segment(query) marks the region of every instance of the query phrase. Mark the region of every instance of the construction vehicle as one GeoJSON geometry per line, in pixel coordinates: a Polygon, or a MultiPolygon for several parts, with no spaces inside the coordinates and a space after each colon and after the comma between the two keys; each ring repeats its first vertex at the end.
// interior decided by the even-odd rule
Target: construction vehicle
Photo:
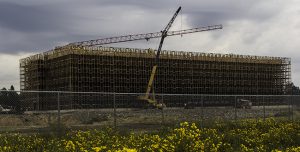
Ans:
{"type": "Polygon", "coordinates": [[[92,40],[77,42],[71,43],[67,45],[61,47],[57,47],[57,49],[62,48],[69,48],[74,49],[78,48],[89,47],[98,46],[106,44],[117,43],[130,41],[141,40],[145,39],[147,41],[152,38],[161,38],[159,46],[155,56],[155,60],[148,83],[145,95],[137,97],[140,100],[146,101],[151,107],[155,107],[161,109],[165,107],[165,105],[162,101],[158,102],[155,98],[155,96],[153,84],[155,77],[158,65],[159,58],[162,47],[164,40],[167,36],[171,36],[180,35],[199,32],[214,30],[223,28],[222,25],[216,25],[190,29],[175,31],[169,31],[174,21],[181,9],[181,7],[179,7],[165,28],[160,32],[142,34],[130,35],[115,37],[107,38],[92,40]],[[152,94],[151,91],[152,89],[152,94]],[[151,92],[151,96],[150,95],[151,92]]]}
{"type": "Polygon", "coordinates": [[[15,110],[11,107],[6,106],[5,109],[1,104],[0,107],[0,114],[10,114],[15,113],[15,110]]]}
{"type": "MultiPolygon", "coordinates": [[[[155,58],[154,66],[153,66],[150,77],[147,87],[145,95],[139,97],[140,101],[141,100],[147,101],[152,107],[155,107],[159,109],[164,109],[162,108],[166,107],[166,106],[163,101],[157,101],[155,98],[155,94],[153,84],[159,61],[159,58],[162,47],[164,40],[168,35],[168,32],[172,25],[174,21],[181,9],[181,7],[179,7],[167,25],[161,32],[161,38],[157,52],[155,58]],[[151,88],[153,90],[151,96],[150,95],[151,88]]],[[[187,107],[189,106],[184,106],[187,107]]]]}
{"type": "Polygon", "coordinates": [[[154,107],[156,107],[160,109],[162,109],[165,107],[165,103],[164,105],[163,101],[158,102],[155,98],[155,96],[153,84],[154,80],[158,65],[159,58],[162,47],[164,40],[167,37],[167,33],[171,27],[174,21],[181,9],[181,7],[179,7],[167,25],[161,32],[161,38],[160,42],[155,58],[154,66],[153,66],[150,77],[147,87],[145,95],[139,97],[140,100],[144,100],[148,102],[148,103],[154,107]],[[150,92],[152,88],[153,92],[152,90],[152,96],[150,96],[150,92]]]}
{"type": "Polygon", "coordinates": [[[252,102],[250,100],[242,99],[237,99],[236,106],[236,108],[247,109],[251,109],[252,107],[252,102]]]}

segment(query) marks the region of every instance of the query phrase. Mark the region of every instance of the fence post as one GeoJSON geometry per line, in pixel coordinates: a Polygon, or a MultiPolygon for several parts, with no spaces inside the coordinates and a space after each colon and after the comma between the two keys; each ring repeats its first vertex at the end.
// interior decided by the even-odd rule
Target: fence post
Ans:
{"type": "Polygon", "coordinates": [[[57,126],[58,124],[57,129],[58,129],[57,132],[58,130],[58,135],[60,135],[61,131],[61,120],[60,105],[60,92],[57,92],[57,105],[58,113],[57,126]]]}
{"type": "Polygon", "coordinates": [[[116,116],[117,118],[116,109],[116,94],[114,91],[113,98],[113,102],[114,106],[113,104],[114,108],[114,128],[116,131],[117,127],[117,123],[116,116]]]}
{"type": "Polygon", "coordinates": [[[254,106],[254,105],[259,109],[255,112],[255,118],[257,123],[259,119],[259,112],[260,104],[259,97],[256,93],[255,98],[255,100],[252,100],[255,101],[255,104],[254,103],[254,102],[252,102],[251,110],[254,106]]]}
{"type": "Polygon", "coordinates": [[[162,125],[166,124],[165,123],[164,110],[165,107],[164,106],[165,102],[164,104],[164,97],[162,94],[162,100],[161,98],[162,102],[160,103],[164,105],[161,106],[163,106],[161,110],[162,112],[162,125]]]}
{"type": "Polygon", "coordinates": [[[293,121],[293,95],[290,95],[290,107],[289,105],[290,109],[289,112],[290,120],[293,121]]]}
{"type": "Polygon", "coordinates": [[[235,117],[235,121],[237,121],[237,96],[234,96],[235,106],[234,107],[235,117]]]}
{"type": "Polygon", "coordinates": [[[201,128],[203,128],[204,123],[203,125],[204,121],[204,104],[203,97],[204,99],[203,94],[201,94],[201,128]]]}
{"type": "Polygon", "coordinates": [[[265,121],[266,116],[265,115],[265,96],[262,97],[263,103],[263,120],[265,121]]]}

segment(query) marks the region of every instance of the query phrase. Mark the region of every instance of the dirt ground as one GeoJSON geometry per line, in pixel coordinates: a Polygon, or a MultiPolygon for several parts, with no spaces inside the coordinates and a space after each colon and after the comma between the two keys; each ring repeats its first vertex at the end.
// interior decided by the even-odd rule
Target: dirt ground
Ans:
{"type": "Polygon", "coordinates": [[[10,132],[31,130],[36,131],[45,128],[50,128],[55,129],[58,125],[58,123],[65,128],[87,128],[108,127],[112,127],[116,126],[121,129],[131,130],[147,128],[158,129],[163,125],[171,126],[173,125],[177,125],[181,122],[185,121],[196,122],[203,122],[215,120],[227,121],[239,119],[251,118],[278,117],[284,117],[290,119],[298,119],[300,114],[299,109],[294,107],[293,108],[286,106],[268,106],[264,107],[260,106],[255,106],[250,109],[235,109],[231,107],[209,107],[201,108],[199,107],[191,109],[177,108],[165,108],[164,110],[154,109],[133,109],[129,108],[117,109],[114,114],[114,109],[102,109],[68,110],[62,110],[60,113],[60,119],[57,111],[28,111],[21,115],[11,114],[1,114],[0,121],[0,132],[10,132]]]}

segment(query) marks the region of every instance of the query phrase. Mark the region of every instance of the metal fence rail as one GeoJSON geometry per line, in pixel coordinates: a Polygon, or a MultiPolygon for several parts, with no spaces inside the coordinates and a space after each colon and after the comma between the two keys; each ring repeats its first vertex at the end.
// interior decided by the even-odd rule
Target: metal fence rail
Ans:
{"type": "Polygon", "coordinates": [[[272,117],[276,119],[281,119],[293,121],[300,118],[300,95],[217,95],[195,94],[156,94],[156,99],[166,104],[166,108],[162,110],[147,107],[147,103],[137,100],[141,94],[134,93],[80,92],[44,91],[0,91],[0,132],[34,132],[47,133],[50,131],[59,132],[65,129],[86,129],[106,127],[112,127],[121,130],[127,131],[131,130],[135,131],[142,130],[151,131],[159,129],[163,126],[173,126],[185,121],[200,123],[202,125],[208,125],[212,122],[217,121],[236,121],[242,119],[263,119],[272,117]]]}

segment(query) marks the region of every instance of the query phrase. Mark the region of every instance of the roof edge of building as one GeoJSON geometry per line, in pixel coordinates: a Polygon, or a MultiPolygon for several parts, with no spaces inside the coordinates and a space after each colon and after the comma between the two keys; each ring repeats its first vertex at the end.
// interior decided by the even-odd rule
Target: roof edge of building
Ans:
{"type": "MultiPolygon", "coordinates": [[[[104,47],[101,46],[97,47],[79,47],[75,48],[59,47],[49,51],[37,54],[21,59],[20,60],[20,64],[29,61],[40,60],[51,59],[63,56],[72,54],[85,55],[93,55],[110,56],[133,57],[154,58],[155,56],[156,50],[149,49],[131,48],[109,47],[104,47]]],[[[251,63],[274,64],[290,64],[291,58],[285,57],[258,56],[254,55],[248,55],[230,54],[212,53],[196,52],[176,51],[166,50],[162,50],[161,55],[161,59],[198,60],[208,61],[223,62],[240,62],[251,63]]]]}

